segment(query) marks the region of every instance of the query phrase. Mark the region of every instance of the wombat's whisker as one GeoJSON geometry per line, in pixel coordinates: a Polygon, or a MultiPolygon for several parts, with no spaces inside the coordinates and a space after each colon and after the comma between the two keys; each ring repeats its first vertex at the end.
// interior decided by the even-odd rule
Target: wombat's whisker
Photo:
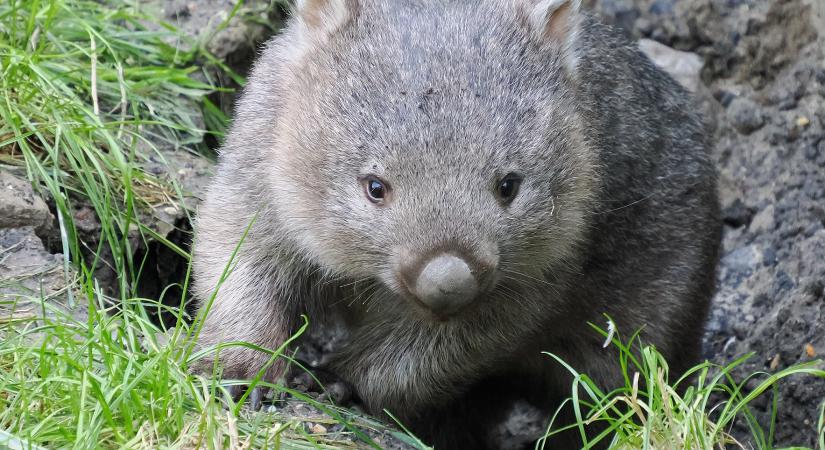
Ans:
{"type": "Polygon", "coordinates": [[[493,293],[497,292],[503,296],[506,300],[511,300],[517,304],[521,307],[524,307],[524,301],[521,297],[520,293],[513,290],[504,284],[500,284],[493,293]]]}
{"type": "Polygon", "coordinates": [[[373,294],[381,287],[378,283],[371,283],[355,297],[349,302],[347,306],[350,307],[355,303],[359,301],[363,298],[365,299],[360,303],[365,306],[373,294]]]}
{"type": "Polygon", "coordinates": [[[598,211],[597,214],[607,214],[611,213],[627,208],[631,207],[642,202],[646,201],[650,199],[656,195],[655,191],[639,199],[625,204],[616,208],[602,211],[598,211]]]}
{"type": "Polygon", "coordinates": [[[343,284],[339,286],[343,288],[346,287],[352,286],[358,283],[359,283],[372,279],[372,278],[373,277],[370,276],[354,280],[349,283],[343,284]]]}
{"type": "Polygon", "coordinates": [[[556,288],[560,287],[559,285],[551,282],[547,280],[538,278],[515,270],[503,268],[499,269],[502,273],[514,275],[525,279],[541,283],[556,288]]]}
{"type": "Polygon", "coordinates": [[[379,298],[382,296],[378,294],[381,294],[387,292],[383,286],[376,284],[376,289],[374,289],[372,294],[362,304],[367,306],[367,311],[369,312],[371,307],[374,302],[374,300],[379,298]]]}

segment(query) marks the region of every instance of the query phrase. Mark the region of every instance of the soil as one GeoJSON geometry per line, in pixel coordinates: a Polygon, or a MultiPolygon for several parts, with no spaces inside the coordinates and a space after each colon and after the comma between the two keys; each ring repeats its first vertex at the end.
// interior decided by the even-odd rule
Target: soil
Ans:
{"type": "MultiPolygon", "coordinates": [[[[644,50],[695,93],[712,137],[720,175],[720,196],[723,208],[724,240],[716,293],[704,340],[704,357],[724,365],[744,354],[754,355],[733,372],[740,379],[756,371],[771,373],[797,363],[819,359],[825,355],[825,0],[584,0],[584,6],[634,39],[643,39],[644,50]]],[[[0,190],[0,280],[33,273],[59,276],[42,285],[65,286],[61,255],[46,251],[54,246],[54,219],[31,190],[19,187],[0,190]],[[12,206],[18,213],[5,213],[12,206]]],[[[244,75],[257,48],[281,23],[285,14],[280,2],[247,1],[243,10],[212,38],[209,49],[244,75]]],[[[779,384],[775,446],[815,446],[819,408],[825,401],[825,380],[797,376],[779,384]]],[[[157,0],[159,16],[202,38],[216,29],[233,8],[232,2],[217,0],[190,2],[157,0]]],[[[169,149],[166,156],[177,164],[172,173],[184,183],[190,209],[195,204],[210,172],[208,163],[181,149],[169,149]]],[[[155,211],[155,228],[175,242],[186,243],[189,223],[185,211],[166,204],[155,211]]],[[[541,428],[531,411],[517,409],[500,432],[504,443],[521,442],[541,428]]],[[[151,244],[145,251],[156,252],[151,279],[144,281],[145,292],[174,280],[181,263],[151,244]]],[[[756,417],[767,426],[772,404],[769,393],[753,403],[756,417]]],[[[283,412],[306,418],[309,430],[319,411],[290,404],[283,406],[283,412]]],[[[401,449],[404,444],[387,435],[382,444],[401,449]]],[[[735,436],[744,436],[745,428],[740,423],[732,431],[735,436]]],[[[221,105],[230,110],[232,97],[223,96],[221,105]]],[[[95,233],[94,217],[87,219],[90,236],[95,233]]],[[[0,181],[6,183],[13,175],[0,171],[0,181]]],[[[75,216],[81,223],[88,213],[80,209],[75,216]]],[[[155,171],[165,170],[159,161],[155,171]]],[[[41,285],[36,277],[31,286],[41,285]]]]}

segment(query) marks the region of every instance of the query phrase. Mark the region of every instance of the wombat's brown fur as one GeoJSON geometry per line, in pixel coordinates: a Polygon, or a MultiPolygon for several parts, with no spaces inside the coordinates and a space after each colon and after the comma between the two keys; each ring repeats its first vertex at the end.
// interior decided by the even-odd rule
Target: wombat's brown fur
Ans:
{"type": "MultiPolygon", "coordinates": [[[[483,448],[490,425],[512,399],[520,396],[549,411],[570,392],[570,375],[541,351],[553,352],[607,388],[619,382],[617,356],[586,323],[604,324],[606,313],[627,333],[643,328],[642,337],[666,355],[676,372],[697,360],[703,321],[713,286],[719,236],[715,175],[704,132],[687,93],[629,43],[579,10],[578,0],[387,0],[307,0],[300,2],[287,28],[267,46],[254,68],[220,158],[217,174],[199,213],[194,258],[197,296],[208,300],[243,233],[254,220],[227,279],[220,286],[202,332],[202,344],[240,340],[275,349],[294,332],[301,316],[344,318],[348,339],[328,367],[350,385],[373,414],[387,409],[439,448],[483,448]]],[[[237,347],[220,353],[225,378],[253,377],[269,356],[237,347]]],[[[284,364],[277,364],[266,373],[270,380],[280,377],[284,364]]]]}

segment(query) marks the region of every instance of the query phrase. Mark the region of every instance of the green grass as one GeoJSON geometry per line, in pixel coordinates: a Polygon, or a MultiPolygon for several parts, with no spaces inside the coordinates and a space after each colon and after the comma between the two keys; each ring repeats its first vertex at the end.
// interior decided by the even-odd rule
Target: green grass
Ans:
{"type": "MultiPolygon", "coordinates": [[[[304,421],[274,413],[254,413],[242,408],[227,396],[226,387],[240,381],[190,375],[188,366],[205,354],[221,349],[191,350],[197,326],[190,328],[180,313],[175,329],[163,330],[154,325],[142,311],[155,301],[132,298],[126,308],[109,308],[91,282],[79,286],[83,297],[91,299],[88,320],[81,322],[52,301],[41,302],[35,298],[26,300],[40,308],[26,314],[20,312],[0,325],[0,434],[0,447],[16,442],[19,448],[211,448],[355,448],[348,435],[359,437],[363,445],[379,448],[361,429],[386,430],[385,425],[334,406],[320,404],[302,394],[277,385],[268,385],[319,408],[326,416],[311,420],[313,424],[327,425],[343,424],[350,429],[338,435],[310,432],[304,421]]],[[[390,431],[400,439],[414,442],[401,433],[390,431]]],[[[274,357],[281,357],[280,350],[272,353],[274,357]]],[[[17,305],[1,305],[11,310],[17,305]]]]}
{"type": "MultiPolygon", "coordinates": [[[[228,397],[226,387],[242,380],[217,381],[219,376],[193,376],[187,371],[190,364],[209,352],[221,351],[221,347],[192,351],[199,321],[190,327],[179,313],[175,329],[158,329],[143,312],[146,305],[158,306],[153,299],[131,299],[127,308],[109,309],[92,283],[80,284],[79,297],[91,299],[88,321],[79,322],[52,301],[31,300],[41,311],[0,323],[0,445],[17,442],[20,448],[345,448],[357,447],[349,438],[358,438],[359,446],[380,447],[362,432],[366,429],[387,432],[417,448],[426,447],[414,438],[356,413],[318,402],[278,384],[265,384],[279,392],[287,392],[328,414],[308,422],[328,427],[339,422],[349,428],[341,435],[314,434],[306,420],[273,413],[252,413],[228,397]]],[[[606,439],[612,449],[705,449],[742,448],[727,434],[734,418],[748,423],[755,449],[773,449],[771,433],[761,430],[747,404],[775,387],[783,378],[793,375],[825,377],[820,361],[795,366],[766,376],[754,390],[743,391],[746,380],[735,380],[730,373],[744,358],[724,367],[705,362],[692,369],[693,378],[682,391],[686,378],[669,381],[667,364],[651,346],[638,353],[617,338],[613,340],[627,380],[623,388],[604,393],[586,376],[567,366],[576,379],[570,389],[574,394],[563,407],[575,409],[581,428],[598,421],[608,425],[605,433],[589,442],[584,448],[606,439]]],[[[274,357],[284,357],[283,348],[269,351],[274,357]]],[[[820,416],[820,447],[825,436],[820,416]]],[[[548,358],[548,364],[565,362],[548,358]]],[[[548,437],[559,430],[551,428],[548,437]]],[[[535,447],[544,448],[542,440],[535,447]]]]}
{"type": "MultiPolygon", "coordinates": [[[[104,248],[112,254],[108,263],[121,275],[119,290],[124,297],[132,291],[139,272],[129,241],[123,237],[143,231],[139,217],[153,205],[179,203],[181,191],[173,179],[154,177],[142,168],[149,157],[163,158],[156,144],[174,147],[201,142],[205,131],[197,127],[192,118],[198,116],[206,94],[216,89],[191,77],[197,59],[205,56],[201,45],[192,42],[193,51],[183,52],[165,42],[186,39],[169,25],[152,30],[143,25],[152,19],[125,0],[94,1],[74,0],[0,1],[0,163],[24,165],[29,179],[54,202],[61,229],[63,252],[86,277],[92,275],[101,262],[97,257],[104,248]],[[82,242],[74,225],[73,206],[90,204],[100,222],[100,238],[95,242],[82,242]],[[90,255],[85,262],[81,255],[90,255]]],[[[212,123],[218,111],[208,109],[212,123]]]]}
{"type": "MultiPolygon", "coordinates": [[[[804,376],[825,378],[825,364],[820,360],[795,365],[773,373],[754,373],[740,381],[733,377],[734,370],[753,355],[746,355],[727,365],[720,365],[709,362],[698,364],[678,379],[670,378],[667,362],[654,347],[642,345],[636,334],[626,343],[595,326],[594,328],[609,339],[617,350],[625,382],[623,387],[610,391],[603,391],[585,374],[580,373],[555,355],[549,354],[556,362],[563,365],[573,376],[570,399],[559,408],[572,408],[578,424],[564,427],[550,427],[536,448],[544,448],[545,440],[557,433],[571,428],[579,430],[585,449],[609,441],[609,448],[619,450],[642,449],[680,449],[687,450],[756,448],[762,450],[775,449],[774,442],[775,421],[777,412],[776,390],[781,380],[790,376],[804,376]],[[773,390],[773,398],[771,422],[767,431],[761,427],[750,408],[754,399],[773,390]],[[745,423],[749,429],[748,442],[738,442],[729,432],[735,420],[745,423]],[[597,436],[588,436],[584,431],[591,424],[602,424],[604,431],[597,436]],[[744,389],[751,378],[762,379],[755,387],[744,389]]],[[[818,448],[825,449],[825,396],[823,396],[817,427],[818,448]]]]}
{"type": "MultiPolygon", "coordinates": [[[[219,376],[190,375],[189,366],[212,349],[194,350],[200,320],[190,325],[181,312],[162,300],[137,298],[135,287],[143,266],[127,236],[161,240],[187,259],[187,253],[153,232],[142,221],[155,205],[181,203],[182,191],[173,178],[153,176],[143,168],[147,158],[164,156],[158,145],[173,148],[198,146],[206,132],[191,119],[204,111],[204,122],[219,134],[227,119],[204,96],[217,88],[192,78],[203,61],[227,70],[204,50],[204,42],[192,42],[168,24],[149,28],[145,24],[156,20],[139,9],[139,3],[125,0],[86,1],[82,0],[0,1],[0,163],[22,166],[31,181],[54,205],[58,217],[70,294],[77,305],[61,305],[53,299],[17,297],[0,303],[0,310],[15,312],[0,317],[0,448],[308,448],[353,447],[347,436],[359,438],[362,446],[378,447],[362,430],[386,432],[421,449],[425,446],[406,433],[386,430],[386,426],[351,411],[320,403],[280,385],[268,385],[277,391],[287,392],[327,413],[313,422],[326,425],[343,424],[347,431],[335,436],[310,432],[304,420],[275,413],[252,413],[227,397],[226,386],[241,380],[218,382],[219,376]],[[90,205],[101,224],[99,239],[85,243],[74,224],[73,211],[79,205],[90,205]],[[120,274],[117,301],[105,296],[93,275],[104,262],[120,274]],[[176,325],[167,331],[154,324],[146,310],[168,309],[176,325]],[[72,308],[88,307],[88,318],[79,321],[72,308]],[[169,43],[186,42],[186,52],[169,43]]],[[[757,449],[773,449],[773,426],[761,430],[748,404],[790,375],[825,376],[820,363],[801,364],[764,377],[756,389],[744,392],[746,380],[735,380],[731,373],[743,360],[722,367],[706,362],[692,369],[692,379],[669,380],[666,363],[652,347],[631,353],[631,344],[613,340],[625,373],[626,387],[605,393],[585,375],[568,366],[574,377],[571,399],[563,406],[575,410],[581,426],[598,421],[606,424],[608,432],[597,438],[617,449],[646,448],[712,449],[735,446],[728,432],[734,419],[747,423],[757,449]]],[[[820,416],[819,446],[825,449],[824,418],[820,416]]],[[[271,357],[288,357],[276,348],[271,357]]],[[[565,363],[548,358],[548,364],[565,363]]]]}

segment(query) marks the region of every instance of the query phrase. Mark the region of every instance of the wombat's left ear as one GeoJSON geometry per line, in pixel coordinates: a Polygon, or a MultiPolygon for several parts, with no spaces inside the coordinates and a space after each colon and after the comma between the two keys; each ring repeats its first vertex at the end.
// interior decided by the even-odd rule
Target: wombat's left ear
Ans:
{"type": "Polygon", "coordinates": [[[577,65],[578,41],[581,24],[581,0],[519,0],[523,7],[523,12],[526,16],[533,37],[541,44],[552,44],[561,50],[565,66],[571,73],[575,71],[577,65]]]}
{"type": "Polygon", "coordinates": [[[348,23],[356,14],[358,7],[357,0],[296,0],[294,14],[301,19],[308,29],[315,33],[332,34],[348,23]]]}

